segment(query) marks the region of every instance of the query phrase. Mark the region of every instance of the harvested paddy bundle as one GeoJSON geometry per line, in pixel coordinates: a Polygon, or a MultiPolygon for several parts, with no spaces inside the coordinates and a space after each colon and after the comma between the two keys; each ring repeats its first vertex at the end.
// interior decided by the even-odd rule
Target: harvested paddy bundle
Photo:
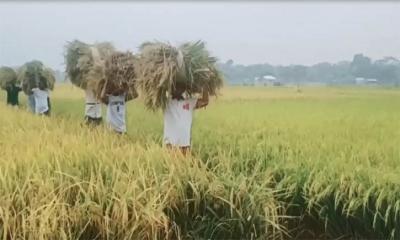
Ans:
{"type": "Polygon", "coordinates": [[[199,41],[194,43],[186,43],[180,46],[179,48],[183,55],[185,74],[186,77],[182,83],[186,85],[186,88],[189,94],[194,93],[202,93],[203,90],[208,92],[208,94],[214,96],[218,94],[218,90],[223,86],[223,79],[222,75],[218,70],[216,66],[217,58],[210,56],[209,52],[205,48],[204,42],[199,41]]]}
{"type": "Polygon", "coordinates": [[[65,61],[66,63],[66,72],[71,82],[75,85],[83,89],[91,89],[95,90],[99,81],[104,78],[104,63],[105,59],[115,51],[114,47],[110,43],[106,42],[98,43],[92,45],[84,43],[75,39],[74,41],[68,43],[66,47],[65,61]]]}
{"type": "MultiPolygon", "coordinates": [[[[141,53],[139,59],[139,70],[137,83],[139,91],[142,93],[146,107],[154,110],[158,108],[165,108],[169,96],[170,96],[174,86],[175,81],[178,76],[179,72],[178,56],[179,52],[176,48],[168,44],[157,42],[153,43],[147,42],[140,47],[141,53]]],[[[179,63],[183,64],[183,58],[179,57],[182,61],[179,63]]]]}
{"type": "Polygon", "coordinates": [[[40,61],[35,60],[24,64],[18,71],[17,80],[22,83],[22,88],[25,94],[30,95],[33,88],[47,89],[54,90],[55,78],[53,71],[50,69],[45,67],[40,61]]]}
{"type": "Polygon", "coordinates": [[[5,90],[9,85],[16,84],[17,82],[17,75],[13,68],[7,67],[1,67],[0,70],[0,85],[1,89],[5,90]]]}
{"type": "Polygon", "coordinates": [[[45,68],[43,71],[43,75],[48,81],[47,80],[48,84],[48,89],[53,90],[54,88],[55,83],[56,81],[55,74],[53,70],[49,68],[45,68]]]}
{"type": "Polygon", "coordinates": [[[157,42],[145,42],[140,48],[141,52],[139,60],[139,67],[137,85],[144,98],[145,105],[150,109],[165,108],[168,100],[177,87],[184,88],[187,94],[191,95],[196,94],[201,94],[204,90],[210,95],[214,96],[218,94],[218,90],[223,86],[223,80],[222,75],[218,70],[216,66],[217,59],[211,56],[205,48],[205,44],[202,41],[186,43],[177,48],[165,43],[157,42]]]}
{"type": "Polygon", "coordinates": [[[118,95],[126,93],[133,97],[133,98],[137,97],[135,86],[136,81],[135,64],[136,60],[134,55],[130,52],[114,52],[106,58],[104,66],[104,78],[98,81],[97,88],[97,98],[102,99],[105,95],[109,94],[114,95],[118,95]]]}

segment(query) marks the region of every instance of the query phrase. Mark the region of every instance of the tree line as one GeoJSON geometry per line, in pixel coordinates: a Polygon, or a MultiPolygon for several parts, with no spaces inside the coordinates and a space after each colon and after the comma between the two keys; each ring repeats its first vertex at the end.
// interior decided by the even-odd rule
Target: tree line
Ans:
{"type": "Polygon", "coordinates": [[[229,84],[241,85],[254,83],[255,79],[265,76],[273,76],[278,81],[284,84],[333,84],[354,84],[361,79],[375,79],[377,84],[386,85],[392,85],[396,86],[400,85],[400,62],[397,58],[391,57],[387,57],[374,61],[370,58],[362,54],[355,54],[352,61],[343,61],[335,63],[322,62],[311,66],[297,65],[281,66],[283,65],[259,64],[247,65],[235,64],[232,59],[224,63],[220,63],[219,66],[229,84]]]}

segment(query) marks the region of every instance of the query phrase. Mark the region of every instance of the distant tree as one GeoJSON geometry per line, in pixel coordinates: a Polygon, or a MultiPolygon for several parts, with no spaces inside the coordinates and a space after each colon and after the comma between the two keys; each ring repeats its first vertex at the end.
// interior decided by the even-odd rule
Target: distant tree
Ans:
{"type": "Polygon", "coordinates": [[[398,66],[396,70],[396,81],[394,82],[395,86],[400,86],[400,66],[398,66]]]}
{"type": "Polygon", "coordinates": [[[232,59],[229,59],[226,63],[226,65],[231,66],[235,63],[234,62],[232,59]]]}
{"type": "Polygon", "coordinates": [[[334,80],[334,68],[332,64],[328,63],[319,63],[312,66],[307,69],[307,78],[309,81],[316,82],[328,82],[332,81],[333,78],[334,80]]]}
{"type": "Polygon", "coordinates": [[[372,65],[371,63],[371,59],[367,57],[362,54],[356,54],[353,59],[353,60],[351,64],[351,72],[353,76],[358,77],[370,77],[371,73],[370,75],[372,65]]]}
{"type": "Polygon", "coordinates": [[[386,84],[395,84],[400,85],[400,61],[393,57],[386,57],[374,62],[368,57],[361,54],[356,54],[351,61],[342,61],[334,64],[325,62],[319,63],[309,67],[301,65],[279,66],[275,66],[268,64],[260,64],[246,65],[234,64],[233,60],[229,60],[224,63],[218,64],[221,70],[230,83],[235,84],[252,83],[255,78],[259,78],[268,75],[276,76],[280,81],[288,83],[295,83],[298,85],[305,82],[309,82],[333,84],[353,84],[356,77],[375,78],[381,83],[386,84]]]}
{"type": "Polygon", "coordinates": [[[387,84],[394,85],[398,82],[399,79],[398,72],[400,65],[394,64],[392,64],[394,59],[395,58],[385,58],[375,62],[374,64],[372,76],[377,79],[383,83],[387,84]]]}

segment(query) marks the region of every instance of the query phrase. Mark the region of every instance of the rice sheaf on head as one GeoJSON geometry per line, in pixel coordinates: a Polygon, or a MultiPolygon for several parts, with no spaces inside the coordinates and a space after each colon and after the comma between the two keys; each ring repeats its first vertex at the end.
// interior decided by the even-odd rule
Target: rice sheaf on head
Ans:
{"type": "Polygon", "coordinates": [[[22,83],[22,89],[26,95],[30,95],[33,88],[39,88],[43,90],[45,89],[52,90],[54,89],[55,80],[54,72],[49,68],[44,66],[43,63],[37,60],[33,60],[24,64],[23,66],[19,68],[17,76],[17,81],[22,83]]]}
{"type": "Polygon", "coordinates": [[[111,43],[107,42],[102,42],[93,44],[89,44],[82,42],[78,40],[71,41],[73,42],[68,42],[65,48],[65,55],[64,55],[66,66],[66,72],[68,77],[72,84],[79,87],[83,89],[91,89],[94,91],[96,91],[98,83],[105,77],[104,69],[105,59],[115,51],[115,49],[111,43]]]}
{"type": "Polygon", "coordinates": [[[114,52],[113,54],[109,55],[106,59],[104,67],[104,78],[97,83],[97,98],[101,99],[107,94],[115,95],[128,94],[133,98],[137,97],[136,86],[136,74],[137,60],[135,56],[130,52],[114,52]]]}
{"type": "Polygon", "coordinates": [[[14,69],[10,67],[2,66],[4,67],[0,67],[0,88],[4,90],[6,90],[7,87],[14,84],[17,84],[17,75],[14,69]]]}
{"type": "Polygon", "coordinates": [[[139,62],[137,81],[137,87],[143,97],[146,107],[153,110],[160,109],[165,109],[168,100],[173,94],[177,87],[184,88],[188,95],[200,94],[205,91],[212,96],[216,96],[223,85],[223,77],[216,65],[217,59],[211,56],[205,47],[204,42],[199,41],[195,42],[190,42],[183,44],[178,47],[175,47],[167,43],[157,42],[147,42],[141,45],[140,49],[139,62]]]}

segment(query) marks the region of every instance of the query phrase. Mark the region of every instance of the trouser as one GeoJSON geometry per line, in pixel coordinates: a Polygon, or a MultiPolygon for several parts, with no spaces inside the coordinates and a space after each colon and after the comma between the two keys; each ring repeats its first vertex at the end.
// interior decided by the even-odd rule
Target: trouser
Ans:
{"type": "Polygon", "coordinates": [[[97,126],[101,124],[102,122],[102,117],[96,118],[91,117],[89,116],[85,116],[85,123],[88,125],[93,126],[97,126]]]}
{"type": "Polygon", "coordinates": [[[119,135],[126,135],[126,132],[122,132],[114,130],[114,134],[115,133],[119,135]]]}
{"type": "Polygon", "coordinates": [[[51,106],[50,99],[48,96],[47,100],[48,106],[48,110],[44,113],[43,114],[47,116],[50,116],[51,112],[51,106]]]}
{"type": "Polygon", "coordinates": [[[19,106],[19,103],[17,102],[7,102],[7,105],[15,106],[19,106]]]}
{"type": "Polygon", "coordinates": [[[47,111],[40,114],[40,115],[49,116],[50,116],[50,110],[47,110],[47,111]]]}
{"type": "Polygon", "coordinates": [[[186,155],[190,154],[191,150],[191,147],[189,146],[174,146],[171,144],[166,144],[167,149],[174,150],[179,149],[181,153],[185,156],[188,156],[186,155]]]}

